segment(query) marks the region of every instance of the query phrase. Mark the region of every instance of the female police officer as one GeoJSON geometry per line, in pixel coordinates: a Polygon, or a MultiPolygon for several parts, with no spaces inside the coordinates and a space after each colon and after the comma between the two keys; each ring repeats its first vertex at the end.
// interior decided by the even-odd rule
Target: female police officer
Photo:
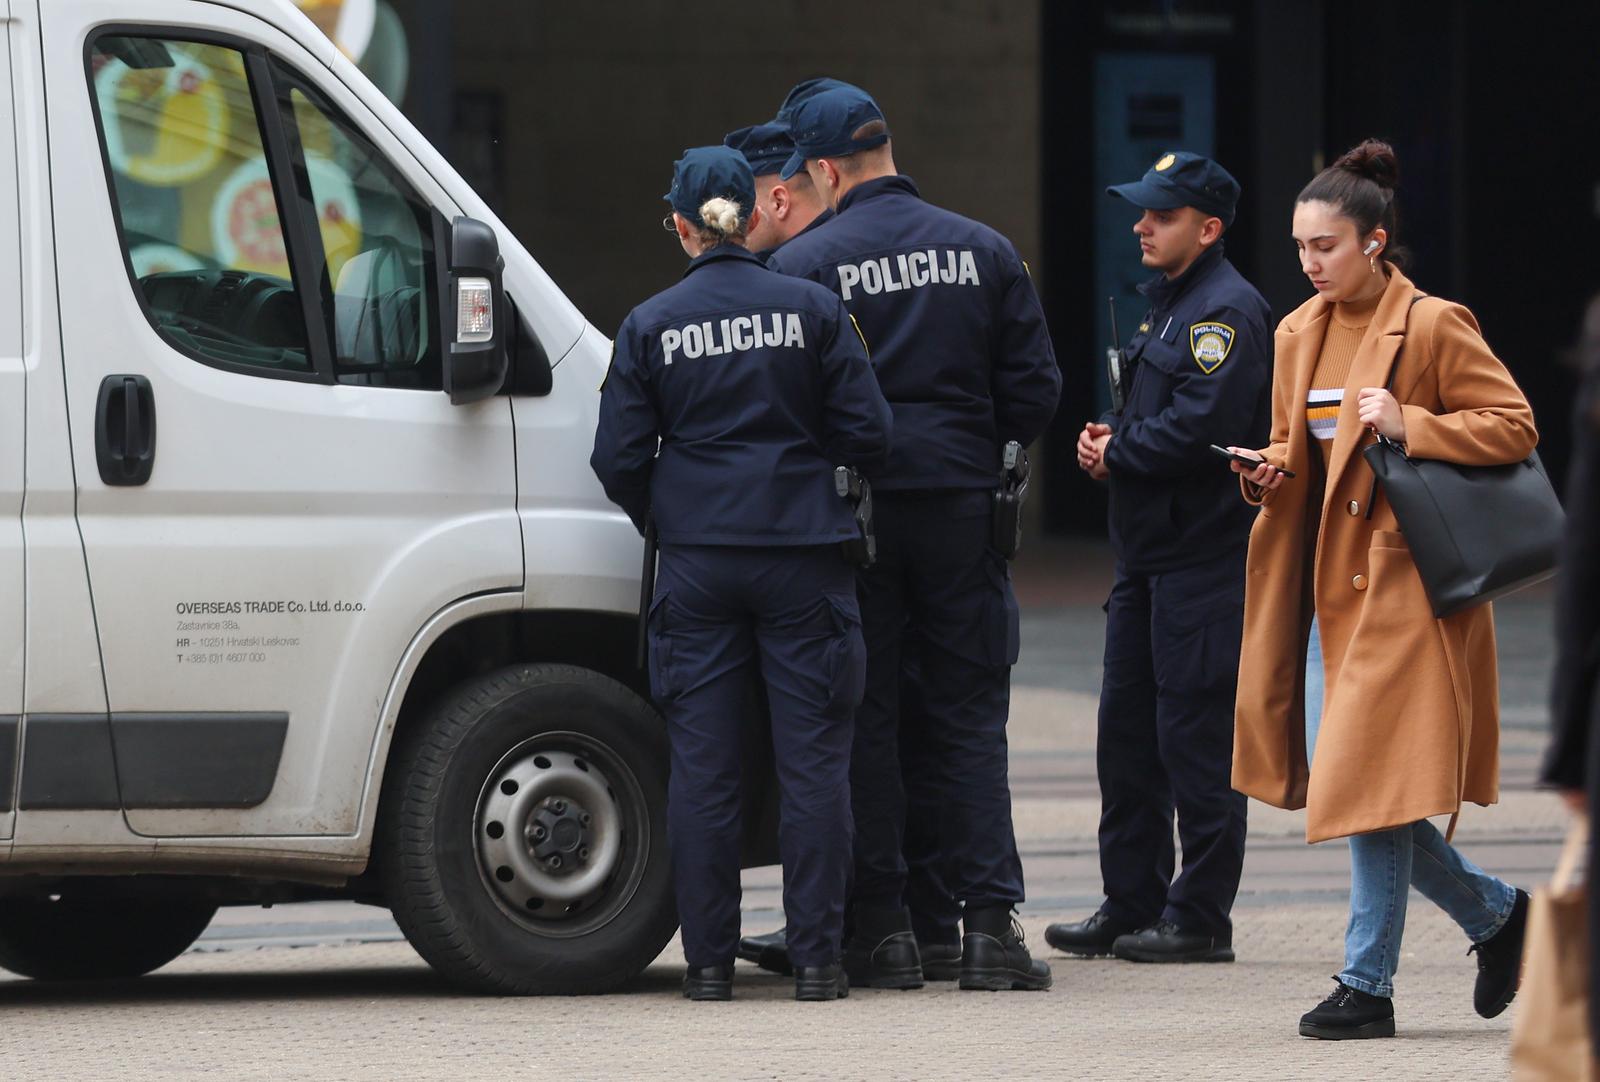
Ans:
{"type": "Polygon", "coordinates": [[[747,676],[759,670],[767,685],[780,796],[784,899],[798,1000],[825,1000],[848,994],[837,965],[852,838],[848,767],[855,709],[863,691],[864,659],[853,571],[838,546],[857,531],[851,510],[832,487],[835,465],[877,466],[887,454],[891,417],[858,332],[837,296],[818,285],[770,272],[745,247],[746,234],[759,220],[751,168],[740,153],[722,146],[687,150],[674,169],[670,223],[691,262],[683,280],[631,311],[617,333],[611,370],[604,385],[592,465],[607,493],[642,528],[651,516],[661,541],[659,574],[649,619],[652,691],[667,720],[672,753],[668,825],[686,960],[685,995],[692,999],[728,999],[739,928],[740,749],[747,676]]]}

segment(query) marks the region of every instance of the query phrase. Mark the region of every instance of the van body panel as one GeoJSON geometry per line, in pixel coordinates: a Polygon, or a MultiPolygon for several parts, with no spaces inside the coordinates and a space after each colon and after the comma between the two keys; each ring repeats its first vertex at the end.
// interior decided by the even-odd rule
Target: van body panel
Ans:
{"type": "Polygon", "coordinates": [[[8,21],[0,26],[0,82],[9,92],[0,102],[0,839],[10,839],[13,830],[25,664],[24,645],[25,581],[22,518],[24,492],[26,441],[25,433],[27,369],[23,349],[21,243],[18,213],[17,169],[10,46],[9,6],[0,6],[8,21]]]}
{"type": "MultiPolygon", "coordinates": [[[[441,391],[298,381],[216,368],[178,350],[153,328],[129,279],[85,66],[85,46],[94,27],[128,20],[129,4],[107,0],[67,0],[45,6],[44,34],[66,387],[79,494],[77,511],[94,594],[112,723],[123,714],[287,713],[290,720],[274,785],[266,800],[251,808],[128,810],[128,821],[139,834],[159,836],[353,835],[371,752],[397,661],[428,618],[464,595],[523,588],[522,539],[515,509],[515,446],[511,406],[504,397],[457,408],[441,391]],[[148,379],[158,423],[153,473],[143,486],[107,485],[97,468],[96,403],[102,381],[128,374],[148,379]]],[[[303,46],[255,16],[200,0],[141,0],[138,19],[174,42],[197,30],[263,46],[323,93],[422,195],[448,218],[456,209],[398,142],[303,46]]]]}

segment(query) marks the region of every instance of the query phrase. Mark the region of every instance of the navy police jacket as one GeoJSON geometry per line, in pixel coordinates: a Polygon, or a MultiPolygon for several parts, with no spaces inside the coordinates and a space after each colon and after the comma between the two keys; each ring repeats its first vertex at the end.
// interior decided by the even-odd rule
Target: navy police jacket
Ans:
{"type": "Polygon", "coordinates": [[[833,471],[838,464],[875,469],[887,454],[892,416],[875,379],[863,342],[839,298],[818,286],[773,273],[743,248],[725,243],[692,260],[683,280],[630,311],[616,335],[611,367],[602,388],[599,419],[591,465],[607,493],[643,531],[647,513],[652,514],[662,543],[711,545],[811,545],[843,541],[856,533],[851,507],[834,490],[833,471]]]}
{"type": "Polygon", "coordinates": [[[1239,499],[1237,479],[1224,460],[1209,452],[1209,445],[1263,447],[1269,434],[1272,338],[1269,305],[1224,256],[1220,241],[1175,281],[1159,276],[1140,287],[1152,306],[1125,350],[1134,370],[1122,415],[1108,414],[1102,420],[1114,428],[1104,456],[1109,473],[1111,537],[1118,559],[1131,570],[1153,574],[1199,563],[1246,544],[1256,510],[1239,499]]]}
{"type": "Polygon", "coordinates": [[[1011,244],[993,229],[924,202],[911,178],[894,175],[865,182],[845,193],[832,220],[787,242],[768,261],[773,269],[819,282],[841,297],[871,346],[873,366],[894,413],[895,439],[886,467],[869,475],[878,490],[993,488],[999,481],[1003,444],[1013,439],[1026,446],[1041,433],[1055,412],[1062,384],[1043,312],[1027,271],[1011,244]]]}

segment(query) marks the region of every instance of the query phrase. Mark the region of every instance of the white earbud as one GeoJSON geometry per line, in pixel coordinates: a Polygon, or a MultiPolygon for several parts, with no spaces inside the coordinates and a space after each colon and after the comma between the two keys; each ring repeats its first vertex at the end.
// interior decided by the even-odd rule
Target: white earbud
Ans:
{"type": "Polygon", "coordinates": [[[1362,251],[1362,254],[1369,255],[1373,254],[1379,248],[1379,243],[1374,237],[1362,251]]]}

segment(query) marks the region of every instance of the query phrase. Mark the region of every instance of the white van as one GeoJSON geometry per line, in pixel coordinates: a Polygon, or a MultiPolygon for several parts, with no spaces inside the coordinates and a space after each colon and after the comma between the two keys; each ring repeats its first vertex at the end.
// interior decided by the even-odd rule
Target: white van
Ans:
{"type": "Polygon", "coordinates": [[[128,977],[162,965],[189,947],[219,906],[344,897],[389,907],[420,954],[453,979],[489,992],[586,992],[613,988],[652,961],[676,930],[665,837],[666,742],[634,658],[641,539],[601,492],[587,464],[609,347],[448,164],[342,54],[286,0],[2,0],[6,95],[0,95],[0,967],[37,978],[128,977]]]}

